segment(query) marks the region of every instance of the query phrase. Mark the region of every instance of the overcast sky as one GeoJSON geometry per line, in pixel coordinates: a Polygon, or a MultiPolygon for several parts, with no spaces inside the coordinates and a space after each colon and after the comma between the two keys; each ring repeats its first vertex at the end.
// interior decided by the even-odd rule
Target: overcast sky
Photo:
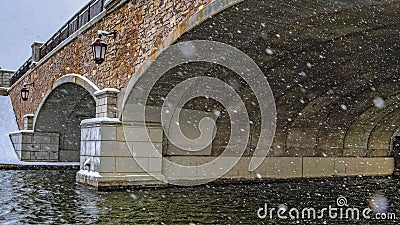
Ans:
{"type": "Polygon", "coordinates": [[[0,0],[0,65],[3,69],[16,70],[31,56],[31,44],[36,41],[41,42],[45,42],[64,24],[90,0],[0,0]]]}

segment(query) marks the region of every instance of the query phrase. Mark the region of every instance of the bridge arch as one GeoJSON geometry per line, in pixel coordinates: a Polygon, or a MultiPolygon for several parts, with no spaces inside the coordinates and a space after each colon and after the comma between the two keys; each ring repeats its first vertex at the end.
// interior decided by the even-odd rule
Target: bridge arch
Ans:
{"type": "Polygon", "coordinates": [[[35,114],[34,121],[34,128],[35,136],[42,136],[45,138],[47,136],[59,137],[58,161],[79,161],[81,133],[80,128],[80,122],[84,119],[96,117],[96,98],[94,93],[100,89],[88,79],[78,74],[69,74],[60,78],[54,82],[52,89],[48,91],[39,106],[35,114]]]}
{"type": "MultiPolygon", "coordinates": [[[[385,118],[389,119],[395,116],[389,108],[396,109],[400,104],[397,100],[388,104],[388,108],[379,109],[374,107],[373,102],[374,97],[388,99],[391,95],[391,91],[385,91],[382,87],[387,87],[391,90],[398,88],[396,82],[400,76],[397,57],[394,48],[398,48],[400,44],[395,38],[400,29],[398,15],[394,14],[393,8],[399,8],[399,1],[391,1],[377,5],[371,2],[325,1],[320,6],[309,0],[295,1],[265,1],[261,0],[221,1],[214,2],[201,10],[190,18],[168,36],[155,52],[132,77],[126,88],[122,108],[128,102],[132,91],[150,64],[157,58],[161,51],[176,42],[192,40],[212,40],[230,44],[248,54],[260,67],[269,81],[275,95],[278,114],[277,130],[271,156],[322,156],[363,155],[370,150],[377,150],[384,152],[390,148],[390,144],[376,144],[388,142],[387,138],[394,128],[389,130],[383,135],[377,135],[378,131],[388,124],[392,126],[395,121],[387,122],[385,118]],[[361,120],[364,125],[370,123],[365,134],[353,132],[353,127],[361,120]],[[363,144],[359,149],[352,149],[348,143],[354,144],[359,138],[363,144]],[[376,111],[380,116],[376,117],[364,115],[369,110],[376,111]]],[[[254,126],[256,140],[259,128],[254,126]]],[[[208,65],[203,74],[213,66],[208,65]]],[[[213,68],[218,72],[224,68],[213,68]]],[[[167,86],[176,84],[167,82],[167,86]]]]}

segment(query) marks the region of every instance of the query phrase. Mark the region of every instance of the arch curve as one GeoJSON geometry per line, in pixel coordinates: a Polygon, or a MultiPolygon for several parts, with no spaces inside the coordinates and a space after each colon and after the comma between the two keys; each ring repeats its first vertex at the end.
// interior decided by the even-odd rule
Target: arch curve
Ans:
{"type": "MultiPolygon", "coordinates": [[[[314,3],[308,0],[293,1],[289,8],[285,3],[272,5],[263,0],[244,0],[242,1],[216,1],[214,6],[207,6],[195,14],[169,35],[159,47],[132,76],[125,90],[122,108],[122,113],[131,92],[150,64],[157,59],[161,52],[175,42],[206,39],[230,44],[248,54],[260,66],[272,87],[276,102],[278,114],[277,130],[271,156],[314,156],[324,152],[337,156],[344,154],[345,143],[351,124],[360,119],[364,111],[370,107],[371,96],[380,95],[385,99],[391,93],[377,91],[384,81],[388,81],[388,87],[395,88],[399,75],[398,62],[390,47],[398,44],[398,40],[392,38],[399,28],[399,23],[392,23],[392,19],[397,17],[390,8],[399,6],[399,1],[393,1],[377,6],[369,2],[355,2],[326,0],[323,7],[310,10],[303,6],[314,3]],[[375,10],[380,10],[379,18],[383,24],[363,24],[365,20],[373,16],[375,10]],[[348,21],[356,21],[358,25],[353,27],[348,25],[348,21]],[[335,24],[329,19],[333,16],[339,19],[335,24]],[[274,54],[265,53],[267,49],[273,49],[274,54]]],[[[374,143],[383,143],[382,138],[378,136],[374,143]]],[[[366,120],[378,124],[384,120],[372,121],[372,117],[366,120]]],[[[368,144],[361,147],[367,152],[368,144]]],[[[353,133],[358,139],[361,134],[353,133]]],[[[350,156],[355,156],[356,152],[351,152],[350,156]]],[[[173,84],[165,82],[167,87],[173,84]]]]}
{"type": "Polygon", "coordinates": [[[94,83],[87,78],[81,75],[77,74],[68,74],[66,75],[61,77],[54,82],[51,90],[47,91],[45,95],[39,105],[36,111],[34,118],[33,128],[35,131],[36,120],[37,122],[37,117],[46,101],[49,96],[53,90],[62,85],[68,83],[73,83],[80,86],[86,90],[94,99],[96,99],[95,92],[101,90],[94,83]]]}
{"type": "Polygon", "coordinates": [[[80,124],[83,119],[94,118],[96,115],[96,98],[94,93],[100,89],[88,79],[78,74],[68,74],[56,80],[52,86],[52,89],[48,91],[39,106],[35,114],[33,130],[38,138],[38,143],[45,143],[46,139],[52,142],[49,151],[53,151],[53,155],[57,153],[57,157],[58,161],[79,161],[81,135],[80,124]]]}

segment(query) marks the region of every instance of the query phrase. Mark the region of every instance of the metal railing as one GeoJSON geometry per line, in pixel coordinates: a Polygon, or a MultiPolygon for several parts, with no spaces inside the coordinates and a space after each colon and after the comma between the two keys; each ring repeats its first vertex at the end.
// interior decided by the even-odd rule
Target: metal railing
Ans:
{"type": "MultiPolygon", "coordinates": [[[[104,0],[92,0],[87,4],[77,13],[64,25],[45,43],[40,47],[40,60],[44,57],[56,47],[61,43],[86,24],[92,19],[103,11],[104,5],[104,0]]],[[[11,79],[11,85],[18,81],[30,68],[32,65],[32,58],[29,58],[15,73],[11,79]]]]}
{"type": "Polygon", "coordinates": [[[32,64],[32,57],[30,57],[14,74],[11,78],[10,81],[10,86],[17,82],[30,68],[32,64]]]}

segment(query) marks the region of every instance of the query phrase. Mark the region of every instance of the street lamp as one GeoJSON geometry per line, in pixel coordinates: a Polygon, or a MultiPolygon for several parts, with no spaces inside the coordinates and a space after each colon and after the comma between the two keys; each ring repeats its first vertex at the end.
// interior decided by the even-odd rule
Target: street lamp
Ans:
{"type": "Polygon", "coordinates": [[[98,36],[92,44],[92,51],[94,60],[96,64],[100,64],[104,62],[107,48],[107,43],[100,38],[103,36],[112,36],[115,38],[117,33],[116,32],[116,31],[111,32],[111,33],[106,31],[100,30],[98,30],[98,36]]]}
{"type": "Polygon", "coordinates": [[[28,84],[26,83],[24,83],[24,85],[22,89],[21,90],[21,98],[23,101],[27,101],[28,99],[29,93],[29,89],[26,87],[32,85],[34,88],[34,82],[28,84]]]}

